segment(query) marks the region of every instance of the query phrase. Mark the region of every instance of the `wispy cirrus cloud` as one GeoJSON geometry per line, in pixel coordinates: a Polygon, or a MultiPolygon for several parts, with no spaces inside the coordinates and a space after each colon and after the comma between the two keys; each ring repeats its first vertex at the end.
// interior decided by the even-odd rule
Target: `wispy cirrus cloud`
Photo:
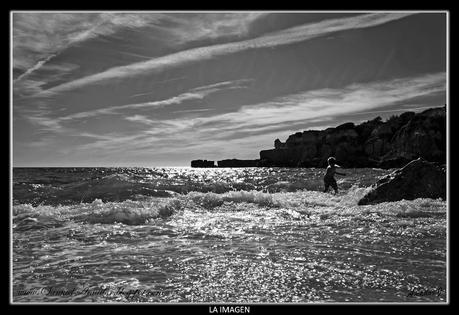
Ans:
{"type": "Polygon", "coordinates": [[[187,165],[189,160],[196,158],[256,158],[259,150],[270,148],[274,139],[285,139],[292,133],[309,129],[322,129],[351,121],[357,124],[380,115],[384,118],[399,112],[440,106],[447,102],[446,79],[448,18],[445,13],[393,12],[330,13],[234,12],[229,13],[137,12],[53,13],[13,12],[12,98],[14,157],[16,165],[116,165],[120,163],[165,165],[174,162],[178,165],[187,165]]]}
{"type": "MultiPolygon", "coordinates": [[[[126,112],[130,112],[141,109],[149,108],[153,110],[159,108],[172,105],[178,105],[183,103],[197,100],[201,100],[214,93],[236,89],[247,88],[249,84],[254,80],[251,79],[238,79],[240,80],[225,81],[199,87],[193,88],[181,94],[162,100],[148,102],[136,103],[114,106],[80,112],[68,115],[56,117],[50,117],[50,111],[28,111],[27,119],[36,125],[41,126],[44,130],[59,132],[66,130],[63,125],[67,122],[77,120],[86,119],[103,115],[125,115],[126,112]]],[[[126,120],[139,122],[150,125],[153,121],[142,115],[125,116],[126,120]]],[[[196,111],[202,111],[202,109],[190,109],[188,112],[196,111]]],[[[162,122],[155,121],[158,126],[162,122]]],[[[186,109],[181,112],[186,112],[186,109]]]]}
{"type": "Polygon", "coordinates": [[[50,12],[46,13],[24,12],[13,13],[13,67],[24,70],[25,71],[14,80],[18,81],[35,71],[39,69],[50,60],[71,46],[99,36],[112,34],[123,28],[136,28],[145,26],[151,23],[157,22],[166,17],[161,14],[156,14],[98,13],[58,13],[50,12]]]}
{"type": "Polygon", "coordinates": [[[277,98],[268,102],[244,106],[235,112],[206,117],[159,120],[138,115],[129,118],[135,122],[142,121],[152,127],[129,137],[127,142],[123,140],[118,136],[108,137],[86,144],[78,149],[85,150],[100,150],[112,153],[121,147],[125,150],[141,150],[145,153],[155,154],[153,148],[160,143],[167,143],[167,147],[161,152],[200,152],[211,145],[215,153],[232,152],[237,148],[238,155],[254,151],[256,146],[265,143],[272,143],[273,136],[278,137],[280,133],[288,134],[300,130],[304,130],[312,126],[317,128],[331,126],[336,116],[351,114],[381,112],[386,107],[402,102],[408,102],[414,98],[426,97],[445,92],[446,86],[446,73],[434,73],[421,76],[349,85],[342,89],[324,89],[309,91],[277,98]],[[240,145],[246,145],[246,151],[240,152],[240,145]],[[151,153],[147,148],[152,148],[151,153]]]}
{"type": "Polygon", "coordinates": [[[56,56],[56,54],[51,54],[47,56],[46,57],[46,58],[37,62],[36,64],[29,68],[15,79],[14,79],[13,83],[20,81],[20,80],[28,75],[34,71],[40,68],[48,61],[52,58],[56,56]]]}
{"type": "Polygon", "coordinates": [[[51,88],[45,93],[57,93],[79,88],[99,82],[112,80],[118,78],[124,78],[139,75],[143,73],[159,72],[165,69],[171,68],[198,61],[206,60],[251,49],[275,47],[304,41],[335,32],[353,29],[368,28],[404,18],[412,14],[410,13],[372,13],[345,18],[331,19],[315,23],[311,23],[260,36],[256,38],[184,50],[179,52],[156,58],[123,66],[114,67],[102,72],[74,80],[51,88]]]}
{"type": "Polygon", "coordinates": [[[173,113],[190,113],[201,112],[205,112],[215,110],[211,108],[205,108],[203,109],[197,109],[181,110],[171,112],[173,113]]]}
{"type": "MultiPolygon", "coordinates": [[[[100,112],[86,112],[74,117],[50,118],[45,115],[30,115],[31,121],[40,125],[40,129],[47,133],[40,143],[50,145],[55,141],[54,135],[59,133],[67,136],[85,138],[85,143],[66,149],[73,154],[91,155],[100,158],[115,154],[123,155],[127,152],[134,152],[138,155],[150,155],[153,160],[159,146],[161,155],[174,154],[207,154],[206,158],[220,158],[224,156],[233,156],[254,158],[257,151],[271,146],[274,138],[281,138],[299,130],[322,128],[336,125],[336,118],[345,115],[366,115],[384,112],[386,107],[438,94],[444,94],[446,89],[446,73],[435,73],[420,76],[400,78],[391,80],[354,84],[338,89],[320,89],[279,97],[267,102],[244,106],[234,112],[204,117],[183,117],[171,119],[161,119],[151,116],[136,114],[123,117],[127,121],[132,122],[138,131],[127,134],[121,130],[100,134],[92,132],[83,132],[66,127],[65,122],[77,119],[85,119],[98,116],[100,112]]],[[[237,86],[242,82],[221,82],[203,87],[199,87],[194,90],[209,91],[218,86],[237,86]]],[[[409,110],[421,109],[425,106],[418,106],[404,109],[409,110]]],[[[130,109],[135,109],[138,104],[131,104],[130,109]]]]}
{"type": "Polygon", "coordinates": [[[231,138],[236,132],[244,134],[258,134],[282,127],[289,129],[298,128],[302,125],[306,127],[308,122],[313,123],[330,122],[330,117],[362,112],[373,112],[377,109],[385,107],[415,98],[431,96],[437,93],[444,93],[446,89],[446,73],[437,73],[418,77],[402,78],[386,81],[361,84],[353,84],[341,89],[324,89],[309,91],[278,98],[266,103],[245,106],[236,112],[207,117],[196,118],[192,121],[184,122],[183,127],[192,126],[196,130],[202,130],[202,135],[208,135],[212,134],[214,138],[231,138]]]}
{"type": "Polygon", "coordinates": [[[126,120],[134,122],[138,122],[143,123],[148,125],[153,123],[155,122],[151,120],[147,117],[143,115],[132,115],[134,116],[129,116],[125,117],[126,120]]]}
{"type": "Polygon", "coordinates": [[[191,41],[196,41],[208,39],[231,38],[231,37],[242,38],[247,35],[253,22],[270,13],[260,12],[235,12],[231,13],[218,13],[174,14],[175,22],[181,27],[176,27],[169,29],[169,31],[175,41],[181,44],[191,41]]]}
{"type": "MultiPolygon", "coordinates": [[[[191,41],[232,36],[242,36],[247,33],[251,23],[257,19],[265,13],[199,14],[132,13],[62,13],[46,12],[42,13],[16,12],[13,16],[13,66],[19,74],[14,79],[14,83],[18,83],[41,68],[50,61],[67,49],[75,45],[97,37],[108,36],[115,38],[118,31],[125,29],[135,29],[148,26],[163,32],[161,39],[173,46],[182,45],[191,41]]],[[[143,59],[151,59],[151,56],[144,56],[131,52],[119,52],[123,54],[139,57],[143,59]]]]}
{"type": "Polygon", "coordinates": [[[289,124],[336,116],[381,108],[416,98],[429,96],[446,92],[446,74],[442,72],[414,77],[400,78],[387,81],[379,81],[366,83],[352,84],[340,89],[324,89],[309,91],[277,98],[269,102],[242,107],[239,111],[216,116],[197,118],[194,122],[194,128],[204,127],[207,133],[218,130],[221,135],[226,131],[231,133],[235,129],[248,131],[265,130],[267,126],[276,126],[283,123],[289,124]]]}
{"type": "MultiPolygon", "coordinates": [[[[25,99],[31,96],[44,91],[46,85],[63,79],[65,76],[79,68],[78,65],[70,63],[61,63],[45,64],[50,58],[41,61],[14,80],[13,81],[13,90],[16,100],[25,99]],[[43,75],[42,77],[34,78],[28,77],[27,79],[21,80],[23,77],[27,76],[39,68],[43,75]]],[[[51,58],[55,56],[51,54],[51,58]]]]}
{"type": "Polygon", "coordinates": [[[51,64],[62,52],[75,45],[100,36],[107,36],[115,33],[121,29],[142,27],[162,18],[162,15],[147,15],[137,16],[128,14],[92,13],[55,13],[15,12],[13,16],[13,58],[12,62],[14,71],[13,88],[16,96],[25,96],[43,92],[43,87],[51,82],[56,82],[59,77],[78,68],[78,66],[70,68],[64,68],[51,64]],[[43,75],[35,76],[38,71],[43,75]],[[53,73],[49,73],[52,69],[53,73]]]}
{"type": "Polygon", "coordinates": [[[59,118],[59,121],[61,121],[85,118],[108,114],[114,114],[119,113],[124,110],[134,110],[144,108],[158,108],[173,105],[177,105],[189,101],[196,100],[200,100],[212,94],[220,91],[227,90],[246,88],[248,84],[253,81],[250,79],[239,79],[239,80],[219,82],[214,84],[199,87],[191,89],[183,93],[164,100],[129,104],[109,107],[95,110],[77,113],[59,118]]]}

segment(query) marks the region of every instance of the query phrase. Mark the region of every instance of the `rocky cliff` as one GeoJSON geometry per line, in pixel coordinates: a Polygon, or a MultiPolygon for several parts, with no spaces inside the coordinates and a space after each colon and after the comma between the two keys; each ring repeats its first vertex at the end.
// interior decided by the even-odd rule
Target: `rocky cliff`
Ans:
{"type": "Polygon", "coordinates": [[[285,143],[276,138],[273,149],[260,151],[260,157],[259,166],[299,167],[325,167],[328,156],[335,156],[341,166],[346,167],[375,167],[390,168],[401,167],[412,160],[421,157],[427,160],[446,164],[446,106],[439,108],[432,108],[417,114],[408,111],[398,116],[394,116],[384,122],[379,117],[358,125],[347,123],[334,128],[330,128],[323,130],[310,130],[293,134],[289,136],[285,143]]]}

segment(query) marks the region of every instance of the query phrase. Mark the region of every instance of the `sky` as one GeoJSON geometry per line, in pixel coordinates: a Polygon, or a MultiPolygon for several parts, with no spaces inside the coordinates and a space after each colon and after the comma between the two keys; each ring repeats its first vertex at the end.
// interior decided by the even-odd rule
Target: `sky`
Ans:
{"type": "Polygon", "coordinates": [[[13,166],[144,166],[148,167],[189,166],[192,159],[258,159],[260,150],[274,148],[274,139],[286,140],[290,134],[311,129],[318,130],[348,122],[359,123],[379,116],[385,119],[406,111],[419,111],[447,104],[447,17],[445,12],[268,12],[261,11],[205,12],[12,12],[11,90],[13,166]]]}

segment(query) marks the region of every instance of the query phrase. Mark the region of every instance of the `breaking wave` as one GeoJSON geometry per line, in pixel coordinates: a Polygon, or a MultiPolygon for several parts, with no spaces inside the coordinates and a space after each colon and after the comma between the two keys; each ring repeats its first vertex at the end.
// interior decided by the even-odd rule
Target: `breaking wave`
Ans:
{"type": "Polygon", "coordinates": [[[79,222],[108,224],[121,223],[129,225],[139,225],[146,224],[155,219],[164,219],[179,213],[184,210],[193,211],[218,211],[224,208],[228,211],[243,211],[248,209],[240,204],[250,204],[256,209],[262,210],[286,208],[301,212],[314,213],[321,213],[322,217],[334,214],[340,215],[366,213],[370,212],[393,216],[414,218],[444,215],[444,204],[443,200],[419,199],[408,201],[389,202],[371,206],[357,206],[357,202],[370,189],[354,186],[346,192],[339,195],[333,195],[316,191],[304,191],[277,193],[269,193],[257,191],[231,191],[219,194],[212,192],[195,192],[170,198],[159,198],[153,197],[136,200],[126,200],[119,202],[104,202],[99,198],[90,203],[84,203],[69,205],[41,205],[21,204],[13,206],[14,221],[17,228],[40,228],[55,227],[63,220],[71,220],[79,222]]]}

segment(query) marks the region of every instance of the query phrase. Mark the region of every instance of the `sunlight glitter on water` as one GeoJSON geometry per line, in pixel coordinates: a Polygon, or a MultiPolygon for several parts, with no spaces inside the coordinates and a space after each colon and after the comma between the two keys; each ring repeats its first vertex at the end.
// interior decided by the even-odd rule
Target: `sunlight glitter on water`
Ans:
{"type": "MultiPolygon", "coordinates": [[[[445,294],[417,295],[409,296],[410,292],[432,291],[446,288],[446,201],[423,199],[385,203],[371,206],[357,206],[357,202],[367,189],[358,185],[350,186],[337,196],[311,190],[289,190],[287,184],[298,181],[294,177],[277,192],[233,190],[224,192],[198,191],[166,197],[145,197],[134,200],[106,201],[96,199],[91,202],[65,205],[37,205],[17,204],[13,208],[14,287],[16,291],[41,287],[76,288],[80,293],[69,296],[43,295],[15,295],[14,301],[57,301],[222,302],[304,302],[445,301],[445,294]],[[125,294],[130,289],[143,290],[141,294],[125,294]],[[105,289],[105,294],[88,294],[97,290],[105,289]]],[[[179,170],[170,176],[186,176],[186,170],[179,170]]],[[[226,182],[231,184],[235,177],[230,173],[226,182]]],[[[286,173],[274,175],[285,179],[286,173]]]]}

